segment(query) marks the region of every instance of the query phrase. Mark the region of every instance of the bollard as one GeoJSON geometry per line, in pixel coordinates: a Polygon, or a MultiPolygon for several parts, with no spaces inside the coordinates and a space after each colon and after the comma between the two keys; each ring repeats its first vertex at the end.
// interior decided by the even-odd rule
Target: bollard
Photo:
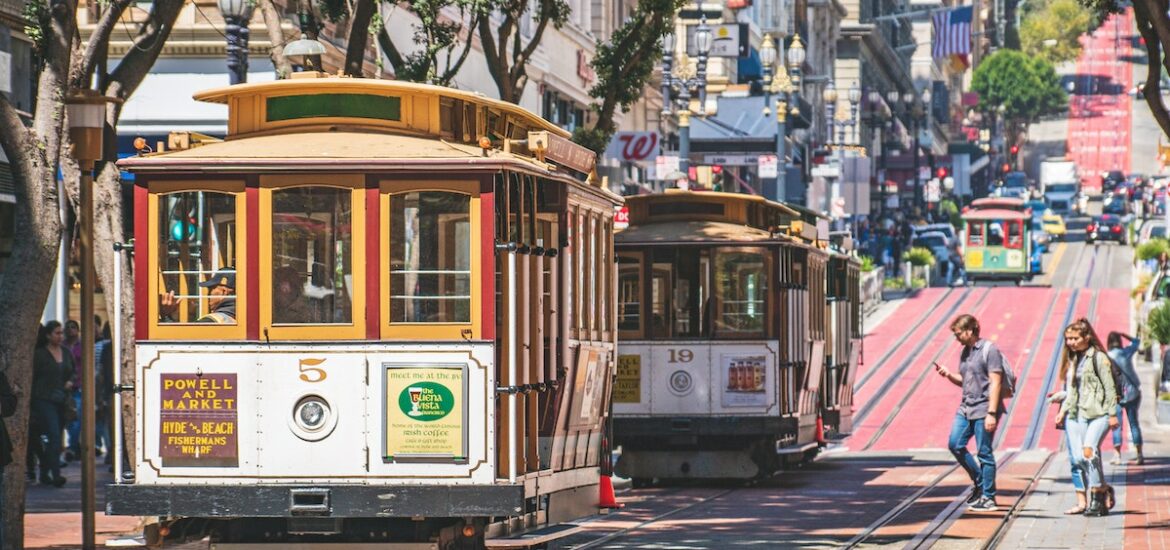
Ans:
{"type": "Polygon", "coordinates": [[[905,287],[909,291],[912,287],[912,273],[913,265],[908,261],[903,261],[903,268],[905,287]]]}

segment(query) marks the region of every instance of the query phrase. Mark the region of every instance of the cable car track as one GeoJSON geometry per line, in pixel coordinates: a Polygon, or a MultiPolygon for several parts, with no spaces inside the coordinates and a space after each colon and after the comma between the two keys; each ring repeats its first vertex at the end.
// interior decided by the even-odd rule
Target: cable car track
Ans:
{"type": "MultiPolygon", "coordinates": [[[[887,352],[873,364],[855,385],[854,392],[862,388],[878,371],[893,354],[930,318],[935,314],[937,310],[931,309],[926,312],[914,323],[908,329],[905,334],[892,344],[887,352]]],[[[962,294],[947,311],[943,318],[951,316],[966,299],[974,289],[968,287],[963,289],[962,294]]],[[[953,288],[947,291],[940,302],[945,302],[957,290],[953,288]]]]}
{"type": "MultiPolygon", "coordinates": [[[[932,338],[928,335],[886,379],[873,395],[868,398],[865,405],[860,408],[854,416],[854,423],[857,427],[865,420],[872,411],[875,405],[880,402],[885,395],[912,364],[919,358],[916,354],[931,344],[932,338]]],[[[983,292],[974,303],[981,303],[990,293],[991,288],[983,288],[983,292]]],[[[958,306],[973,294],[968,293],[948,312],[952,313],[960,307],[958,306]]],[[[944,351],[940,349],[931,360],[937,360],[944,351]]],[[[888,421],[883,426],[882,431],[888,425],[888,421]]],[[[911,394],[908,393],[904,400],[911,394]]]]}

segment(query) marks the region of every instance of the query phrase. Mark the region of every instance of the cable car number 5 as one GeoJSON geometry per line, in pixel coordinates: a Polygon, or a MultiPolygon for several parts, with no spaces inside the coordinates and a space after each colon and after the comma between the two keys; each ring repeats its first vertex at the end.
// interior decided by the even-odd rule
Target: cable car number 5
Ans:
{"type": "Polygon", "coordinates": [[[326,371],[315,366],[325,363],[325,359],[300,359],[298,368],[301,373],[299,377],[302,381],[313,383],[324,381],[327,377],[326,371]]]}

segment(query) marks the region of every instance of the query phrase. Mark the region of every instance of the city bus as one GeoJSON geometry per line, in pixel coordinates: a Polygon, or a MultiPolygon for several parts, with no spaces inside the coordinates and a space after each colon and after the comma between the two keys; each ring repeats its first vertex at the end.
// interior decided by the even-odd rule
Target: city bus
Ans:
{"type": "Polygon", "coordinates": [[[605,440],[617,331],[614,309],[613,212],[622,199],[598,184],[593,153],[570,142],[566,131],[514,105],[452,88],[298,72],[299,78],[200,91],[195,99],[228,107],[228,133],[223,141],[180,131],[118,164],[135,175],[134,331],[133,462],[107,490],[107,513],[148,517],[147,544],[187,543],[300,545],[361,542],[376,548],[478,548],[538,546],[573,531],[566,522],[598,514],[599,485],[608,465],[605,440]]]}

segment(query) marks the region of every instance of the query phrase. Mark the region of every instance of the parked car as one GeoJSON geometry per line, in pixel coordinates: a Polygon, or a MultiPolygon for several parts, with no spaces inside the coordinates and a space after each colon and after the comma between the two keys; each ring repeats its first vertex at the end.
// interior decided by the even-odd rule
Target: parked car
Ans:
{"type": "Polygon", "coordinates": [[[1127,234],[1124,222],[1121,217],[1111,214],[1102,214],[1094,219],[1086,228],[1086,242],[1090,244],[1102,240],[1109,240],[1117,242],[1122,245],[1127,244],[1127,234]]]}
{"type": "Polygon", "coordinates": [[[939,264],[941,264],[949,259],[949,240],[944,233],[937,231],[924,231],[926,232],[916,233],[912,241],[912,246],[928,248],[932,253],[939,264]]]}
{"type": "Polygon", "coordinates": [[[1042,221],[1036,218],[1032,218],[1032,237],[1033,247],[1040,249],[1044,253],[1048,252],[1052,239],[1051,235],[1044,230],[1042,221]]]}
{"type": "Polygon", "coordinates": [[[1153,238],[1167,238],[1166,223],[1162,220],[1150,220],[1143,225],[1139,233],[1139,242],[1145,242],[1153,238]]]}
{"type": "Polygon", "coordinates": [[[1048,234],[1055,240],[1063,240],[1067,234],[1067,229],[1062,216],[1050,210],[1046,210],[1041,217],[1042,224],[1044,231],[1048,234]]]}

